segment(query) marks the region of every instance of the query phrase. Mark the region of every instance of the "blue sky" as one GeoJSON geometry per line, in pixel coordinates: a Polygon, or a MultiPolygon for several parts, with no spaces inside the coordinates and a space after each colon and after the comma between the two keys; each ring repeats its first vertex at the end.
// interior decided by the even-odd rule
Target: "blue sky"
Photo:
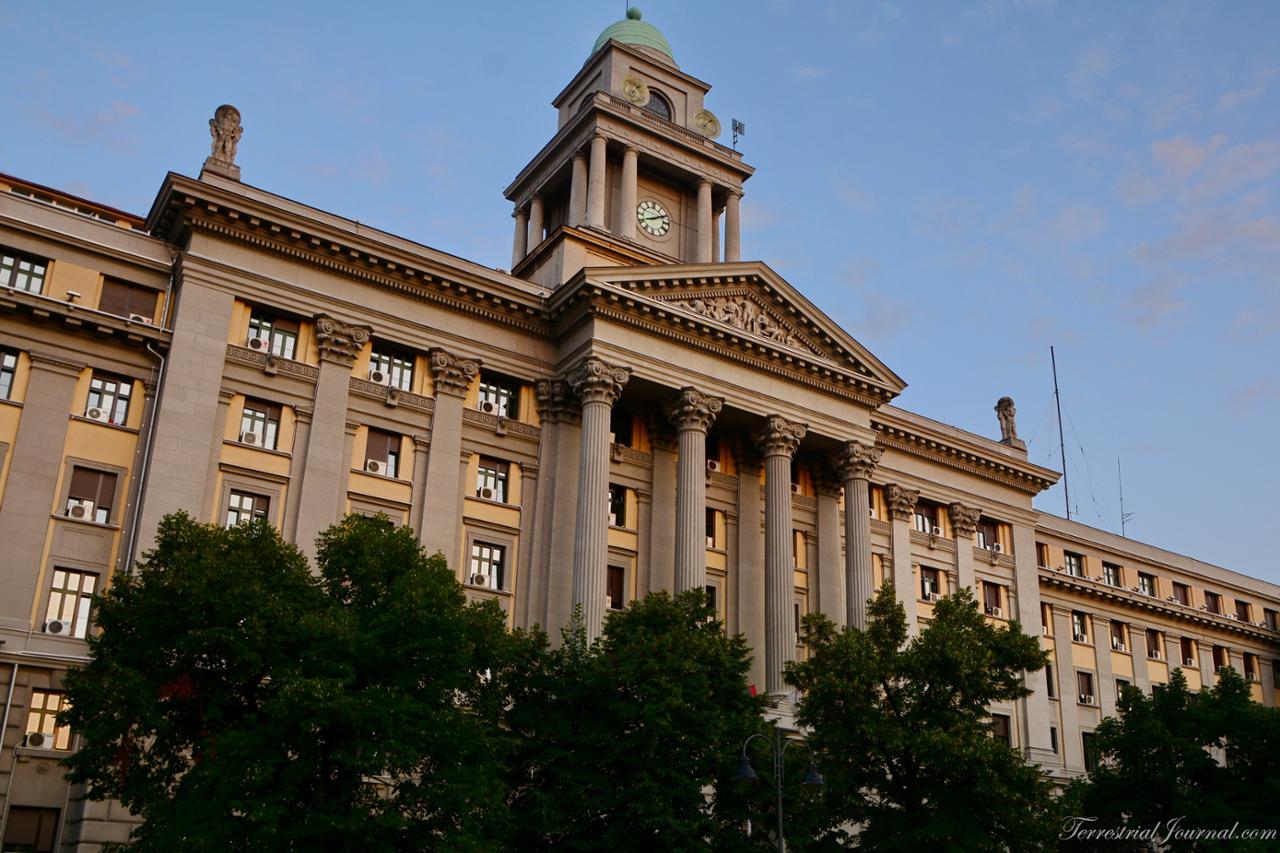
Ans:
{"type": "MultiPolygon", "coordinates": [[[[708,107],[748,124],[741,148],[757,170],[744,199],[743,255],[767,261],[909,381],[900,405],[980,433],[998,436],[992,405],[1000,395],[1014,396],[1033,461],[1058,467],[1048,345],[1057,346],[1074,505],[1085,522],[1118,532],[1117,456],[1123,459],[1130,536],[1280,583],[1276,434],[1280,396],[1280,3],[1232,2],[761,3],[651,0],[639,5],[669,39],[682,69],[713,84],[708,107]]],[[[0,169],[144,214],[168,169],[194,175],[208,151],[207,119],[220,102],[239,106],[246,128],[239,155],[244,181],[496,267],[509,264],[511,220],[500,191],[555,130],[550,100],[580,67],[598,32],[623,15],[624,1],[498,4],[463,3],[280,3],[0,4],[5,132],[0,138],[0,169]]],[[[1036,499],[1041,510],[1063,513],[1060,486],[1036,499]]]]}

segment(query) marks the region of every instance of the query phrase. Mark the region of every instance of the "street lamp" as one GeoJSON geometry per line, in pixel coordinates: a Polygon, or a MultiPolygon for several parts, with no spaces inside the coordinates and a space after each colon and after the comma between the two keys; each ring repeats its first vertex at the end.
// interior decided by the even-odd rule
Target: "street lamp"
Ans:
{"type": "Polygon", "coordinates": [[[744,741],[738,767],[732,778],[734,782],[748,783],[757,781],[759,777],[751,765],[747,751],[749,744],[758,739],[770,745],[773,762],[773,779],[775,788],[777,817],[777,846],[779,853],[786,853],[783,806],[784,761],[786,749],[798,743],[802,745],[809,751],[810,759],[802,784],[809,787],[821,787],[825,785],[825,781],[814,760],[812,749],[806,741],[793,739],[787,737],[775,726],[772,738],[760,733],[753,734],[744,741]]]}

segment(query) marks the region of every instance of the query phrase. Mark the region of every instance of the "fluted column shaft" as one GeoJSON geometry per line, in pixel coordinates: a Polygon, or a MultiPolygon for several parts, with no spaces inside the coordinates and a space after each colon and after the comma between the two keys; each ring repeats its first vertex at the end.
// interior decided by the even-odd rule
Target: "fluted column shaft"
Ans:
{"type": "Polygon", "coordinates": [[[619,213],[620,218],[618,232],[620,236],[631,239],[635,239],[636,231],[637,175],[638,154],[635,148],[627,147],[623,155],[620,192],[619,213]]]}
{"type": "Polygon", "coordinates": [[[526,245],[526,253],[540,244],[543,240],[544,220],[544,209],[542,197],[536,195],[531,199],[528,221],[528,229],[526,245]]]}
{"type": "Polygon", "coordinates": [[[629,379],[629,371],[590,356],[571,374],[569,381],[582,403],[582,427],[572,584],[573,605],[581,606],[588,642],[600,636],[606,608],[608,528],[609,440],[611,408],[629,379]]]}
{"type": "Polygon", "coordinates": [[[847,624],[862,630],[866,628],[868,600],[874,595],[872,571],[870,524],[869,487],[870,478],[882,455],[882,450],[856,441],[848,441],[841,450],[837,459],[838,470],[843,482],[845,505],[845,524],[846,544],[845,561],[847,624]]]}
{"type": "Polygon", "coordinates": [[[585,152],[578,150],[574,155],[572,163],[570,195],[568,217],[568,224],[573,227],[581,226],[585,221],[585,214],[588,178],[587,169],[587,160],[585,152]]]}
{"type": "Polygon", "coordinates": [[[732,192],[727,196],[725,214],[724,257],[725,262],[736,262],[740,260],[740,195],[732,192]]]}
{"type": "Polygon", "coordinates": [[[528,241],[528,213],[522,208],[518,208],[514,213],[515,225],[514,229],[512,259],[511,265],[513,269],[527,255],[528,241]]]}
{"type": "Polygon", "coordinates": [[[596,135],[591,139],[587,202],[587,226],[605,228],[605,199],[607,140],[603,135],[596,135]]]}
{"type": "Polygon", "coordinates": [[[712,190],[710,182],[704,179],[699,181],[697,189],[697,206],[696,210],[697,222],[696,250],[695,263],[709,263],[712,259],[712,190]]]}
{"type": "Polygon", "coordinates": [[[678,433],[678,467],[676,505],[677,518],[675,560],[675,589],[677,593],[705,586],[706,570],[705,501],[706,469],[706,434],[724,404],[721,399],[705,395],[691,387],[685,387],[677,400],[667,406],[667,414],[678,433]]]}
{"type": "Polygon", "coordinates": [[[764,458],[766,495],[765,518],[765,660],[766,690],[775,701],[783,699],[787,693],[783,677],[785,664],[795,659],[795,629],[793,613],[794,566],[792,556],[791,460],[807,429],[805,425],[790,421],[781,416],[771,415],[756,438],[764,458]]]}

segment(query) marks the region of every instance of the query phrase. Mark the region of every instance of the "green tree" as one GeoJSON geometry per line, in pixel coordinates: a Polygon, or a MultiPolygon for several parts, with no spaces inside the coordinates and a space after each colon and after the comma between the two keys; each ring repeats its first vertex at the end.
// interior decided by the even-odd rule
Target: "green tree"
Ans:
{"type": "Polygon", "coordinates": [[[326,531],[318,545],[319,576],[311,574],[305,558],[264,522],[224,528],[196,523],[181,513],[162,521],[156,544],[133,574],[120,576],[96,607],[101,634],[91,639],[92,661],[66,678],[71,706],[64,719],[83,737],[84,747],[69,759],[73,780],[89,784],[95,796],[117,798],[145,822],[135,831],[135,849],[144,851],[497,849],[492,840],[505,831],[504,771],[513,744],[501,724],[509,675],[525,653],[521,636],[509,635],[498,607],[469,605],[442,558],[425,556],[408,529],[394,529],[386,519],[351,517],[326,531]]]}
{"type": "Polygon", "coordinates": [[[988,707],[1025,697],[1024,673],[1042,669],[1048,660],[1037,639],[1024,634],[1018,622],[997,629],[980,613],[969,589],[938,601],[930,624],[909,640],[904,611],[887,583],[870,603],[867,629],[838,629],[821,614],[807,616],[803,628],[809,658],[787,666],[787,680],[801,691],[797,720],[812,731],[810,739],[827,782],[819,806],[816,848],[838,847],[882,851],[949,850],[992,851],[1041,849],[1057,833],[1050,787],[1043,775],[1006,744],[992,737],[988,707]]]}
{"type": "Polygon", "coordinates": [[[524,746],[515,774],[512,849],[645,851],[705,849],[711,840],[724,847],[743,837],[739,828],[744,799],[729,786],[741,742],[761,727],[762,700],[750,695],[747,679],[750,656],[742,637],[727,635],[699,590],[672,597],[664,593],[653,594],[608,617],[600,640],[588,645],[579,619],[566,630],[561,647],[536,660],[509,717],[524,746]]]}

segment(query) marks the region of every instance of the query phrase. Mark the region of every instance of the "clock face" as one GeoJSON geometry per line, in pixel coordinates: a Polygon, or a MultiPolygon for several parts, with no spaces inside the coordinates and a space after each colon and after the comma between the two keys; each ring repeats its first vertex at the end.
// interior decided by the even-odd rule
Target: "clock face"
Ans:
{"type": "Polygon", "coordinates": [[[670,231],[671,221],[669,213],[658,201],[646,200],[639,203],[637,207],[637,220],[641,228],[649,234],[656,237],[663,237],[670,231]]]}

